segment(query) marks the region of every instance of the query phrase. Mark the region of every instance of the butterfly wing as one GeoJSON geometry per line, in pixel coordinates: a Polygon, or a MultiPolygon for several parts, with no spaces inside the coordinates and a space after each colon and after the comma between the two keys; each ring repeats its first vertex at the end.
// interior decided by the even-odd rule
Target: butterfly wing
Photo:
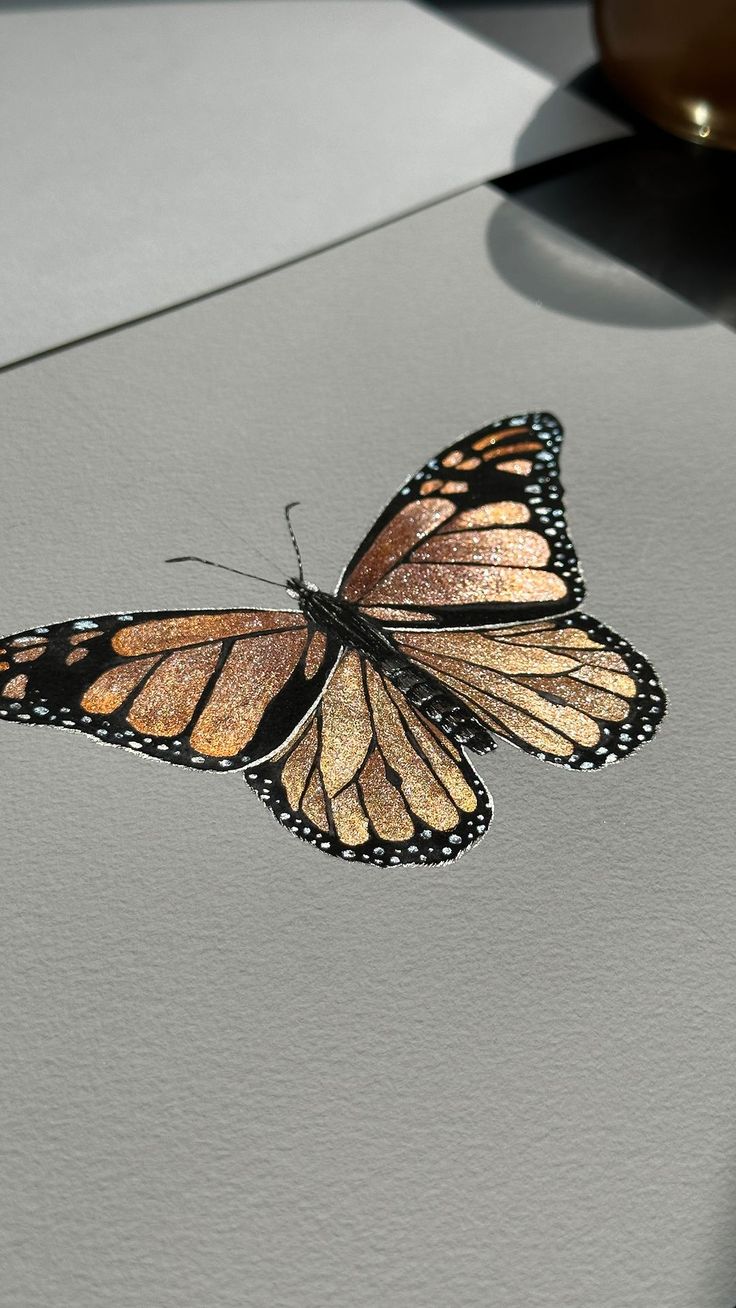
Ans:
{"type": "Polygon", "coordinates": [[[484,835],[492,816],[491,798],[461,749],[412,708],[399,692],[357,652],[352,650],[342,655],[319,703],[287,744],[267,761],[245,771],[246,778],[277,818],[296,836],[332,854],[381,866],[444,863],[455,859],[484,835]]]}
{"type": "Polygon", "coordinates": [[[409,629],[392,632],[395,641],[412,662],[431,672],[494,733],[537,757],[576,769],[590,770],[618,761],[652,737],[665,711],[665,694],[649,662],[617,634],[585,614],[575,613],[540,622],[481,630],[430,631],[409,629]]]}
{"type": "Polygon", "coordinates": [[[42,724],[82,730],[101,741],[186,766],[213,769],[239,768],[277,748],[307,713],[322,690],[339,651],[339,645],[323,636],[297,612],[244,609],[119,614],[72,621],[26,631],[0,641],[0,717],[32,724],[42,724]]]}
{"type": "Polygon", "coordinates": [[[390,502],[346,569],[337,592],[382,622],[478,626],[493,622],[518,621],[569,610],[579,603],[585,591],[573,547],[566,530],[557,458],[562,437],[561,426],[551,414],[537,413],[507,418],[476,431],[451,445],[410,479],[390,502]]]}

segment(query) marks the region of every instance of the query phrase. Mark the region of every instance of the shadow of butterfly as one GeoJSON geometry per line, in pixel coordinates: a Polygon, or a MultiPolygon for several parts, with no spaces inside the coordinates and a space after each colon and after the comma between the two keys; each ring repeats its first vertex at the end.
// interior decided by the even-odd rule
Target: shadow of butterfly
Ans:
{"type": "Polygon", "coordinates": [[[565,523],[557,464],[563,430],[551,414],[533,413],[497,421],[453,443],[399,489],[349,563],[334,595],[315,589],[300,573],[286,586],[299,611],[253,609],[120,613],[35,628],[0,641],[0,716],[10,720],[80,730],[105,743],[199,770],[243,770],[248,783],[290,833],[331,854],[380,866],[447,863],[482,838],[493,816],[490,797],[467,752],[485,753],[502,739],[545,761],[588,771],[616,762],[651,738],[665,710],[664,693],[650,664],[620,636],[577,610],[585,589],[565,523]]]}

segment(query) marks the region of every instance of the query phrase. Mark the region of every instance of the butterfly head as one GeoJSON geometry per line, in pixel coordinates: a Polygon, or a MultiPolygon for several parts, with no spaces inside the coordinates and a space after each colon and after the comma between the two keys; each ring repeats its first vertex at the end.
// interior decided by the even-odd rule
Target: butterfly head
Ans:
{"type": "Polygon", "coordinates": [[[298,601],[301,607],[303,607],[303,599],[310,594],[316,593],[318,589],[313,583],[307,582],[299,578],[288,578],[286,586],[287,592],[292,598],[298,601]]]}

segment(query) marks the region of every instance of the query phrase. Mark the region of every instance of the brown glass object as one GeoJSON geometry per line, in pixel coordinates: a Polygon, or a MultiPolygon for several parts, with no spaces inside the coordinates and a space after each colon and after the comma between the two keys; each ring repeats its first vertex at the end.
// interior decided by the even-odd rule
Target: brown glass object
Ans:
{"type": "Polygon", "coordinates": [[[736,149],[736,0],[595,0],[595,21],[602,66],[610,81],[635,108],[664,129],[698,143],[736,149]]]}

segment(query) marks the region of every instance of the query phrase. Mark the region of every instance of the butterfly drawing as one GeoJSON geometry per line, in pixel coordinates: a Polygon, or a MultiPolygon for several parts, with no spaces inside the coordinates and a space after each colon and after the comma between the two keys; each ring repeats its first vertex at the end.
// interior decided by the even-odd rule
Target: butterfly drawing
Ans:
{"type": "Polygon", "coordinates": [[[333,595],[306,583],[295,535],[298,575],[286,584],[299,609],[244,609],[119,613],[42,626],[0,640],[0,718],[79,730],[112,745],[199,770],[243,771],[249,785],[290,833],[331,855],[381,866],[442,864],[455,859],[482,838],[492,818],[491,797],[468,757],[506,741],[543,760],[573,769],[594,770],[624,758],[652,736],[665,710],[665,696],[651,665],[619,635],[577,609],[585,590],[565,521],[557,463],[563,429],[550,413],[530,413],[497,421],[453,443],[400,487],[350,561],[333,595]]]}

